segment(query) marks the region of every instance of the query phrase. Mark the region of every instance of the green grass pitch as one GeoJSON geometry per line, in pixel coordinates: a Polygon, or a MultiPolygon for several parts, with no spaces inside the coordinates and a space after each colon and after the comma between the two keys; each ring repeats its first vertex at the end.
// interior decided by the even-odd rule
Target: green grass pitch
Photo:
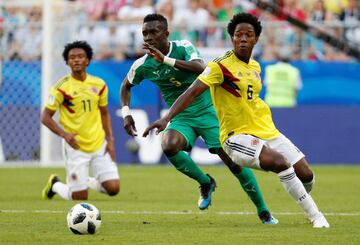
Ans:
{"type": "Polygon", "coordinates": [[[360,167],[352,166],[313,166],[316,176],[316,185],[312,195],[319,207],[325,214],[331,226],[331,229],[313,229],[300,209],[283,189],[275,174],[255,171],[257,177],[268,205],[281,224],[274,226],[268,226],[261,224],[255,212],[255,208],[242,190],[238,182],[224,166],[208,166],[202,168],[216,179],[218,187],[214,193],[212,205],[208,210],[201,212],[196,208],[199,192],[197,183],[179,173],[172,167],[167,165],[149,166],[122,166],[118,168],[121,175],[121,192],[118,196],[110,197],[91,191],[88,202],[98,207],[102,214],[102,226],[96,235],[74,235],[66,228],[66,212],[77,202],[61,200],[57,195],[51,200],[41,200],[41,191],[51,173],[56,172],[64,181],[65,173],[63,168],[0,168],[0,244],[62,244],[175,244],[301,244],[360,244],[360,167]]]}

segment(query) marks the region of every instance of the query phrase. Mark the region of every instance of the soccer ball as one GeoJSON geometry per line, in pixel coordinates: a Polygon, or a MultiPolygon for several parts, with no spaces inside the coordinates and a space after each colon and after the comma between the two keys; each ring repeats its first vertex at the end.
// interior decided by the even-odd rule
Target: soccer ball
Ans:
{"type": "Polygon", "coordinates": [[[95,234],[96,231],[100,228],[101,224],[101,215],[99,211],[94,205],[87,203],[80,203],[78,204],[77,204],[71,208],[67,215],[67,220],[68,228],[75,234],[95,234]]]}

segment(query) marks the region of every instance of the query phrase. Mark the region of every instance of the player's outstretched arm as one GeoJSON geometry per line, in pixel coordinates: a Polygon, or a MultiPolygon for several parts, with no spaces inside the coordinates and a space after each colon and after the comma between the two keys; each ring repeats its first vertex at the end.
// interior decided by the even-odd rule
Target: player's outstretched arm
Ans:
{"type": "Polygon", "coordinates": [[[161,53],[158,49],[151,45],[147,43],[143,43],[143,49],[145,49],[148,55],[149,55],[157,61],[157,62],[166,64],[174,67],[180,70],[193,73],[200,74],[202,73],[206,66],[202,60],[201,59],[197,59],[189,61],[171,58],[168,57],[161,53]]]}
{"type": "Polygon", "coordinates": [[[132,116],[131,116],[129,107],[131,95],[131,89],[133,86],[128,80],[126,76],[122,83],[120,90],[120,95],[121,109],[122,115],[124,122],[124,128],[127,133],[132,136],[137,136],[137,131],[135,126],[135,122],[132,116]]]}
{"type": "Polygon", "coordinates": [[[179,96],[172,106],[170,108],[166,115],[160,119],[156,121],[146,128],[143,134],[143,137],[145,137],[149,134],[150,130],[157,128],[156,134],[160,133],[162,131],[166,128],[168,122],[178,114],[183,111],[186,107],[194,101],[196,97],[203,93],[203,92],[209,88],[208,86],[199,80],[196,80],[183,94],[179,96]]]}

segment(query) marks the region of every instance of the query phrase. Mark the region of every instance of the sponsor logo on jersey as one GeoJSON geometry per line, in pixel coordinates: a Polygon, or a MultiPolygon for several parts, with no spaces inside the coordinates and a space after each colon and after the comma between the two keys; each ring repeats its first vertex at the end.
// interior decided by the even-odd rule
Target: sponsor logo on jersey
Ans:
{"type": "Polygon", "coordinates": [[[157,77],[161,77],[160,76],[158,69],[157,71],[153,71],[153,74],[157,76],[157,77]]]}

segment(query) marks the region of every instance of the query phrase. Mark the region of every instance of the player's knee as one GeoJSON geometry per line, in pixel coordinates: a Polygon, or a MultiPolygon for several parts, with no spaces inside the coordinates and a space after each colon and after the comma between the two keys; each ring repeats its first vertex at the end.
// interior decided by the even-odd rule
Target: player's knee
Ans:
{"type": "Polygon", "coordinates": [[[177,140],[165,140],[167,141],[162,141],[162,144],[161,144],[163,152],[168,156],[173,156],[177,154],[180,150],[178,145],[180,145],[175,141],[177,140]]]}
{"type": "Polygon", "coordinates": [[[294,166],[295,172],[298,177],[303,183],[307,183],[312,181],[314,179],[314,175],[313,171],[312,171],[307,163],[302,160],[293,165],[294,166]]]}
{"type": "Polygon", "coordinates": [[[312,181],[314,177],[314,175],[310,168],[306,169],[298,173],[296,173],[298,177],[303,183],[307,183],[312,181]]]}
{"type": "Polygon", "coordinates": [[[120,182],[116,180],[110,180],[112,181],[108,181],[104,183],[103,182],[103,186],[106,191],[106,192],[109,196],[113,196],[117,195],[120,191],[120,182]]]}
{"type": "Polygon", "coordinates": [[[86,191],[80,191],[76,192],[72,192],[71,194],[72,200],[87,200],[88,198],[88,192],[86,191]]]}
{"type": "Polygon", "coordinates": [[[113,196],[117,195],[120,191],[120,185],[118,184],[119,185],[115,185],[108,190],[107,192],[109,196],[113,196]]]}

